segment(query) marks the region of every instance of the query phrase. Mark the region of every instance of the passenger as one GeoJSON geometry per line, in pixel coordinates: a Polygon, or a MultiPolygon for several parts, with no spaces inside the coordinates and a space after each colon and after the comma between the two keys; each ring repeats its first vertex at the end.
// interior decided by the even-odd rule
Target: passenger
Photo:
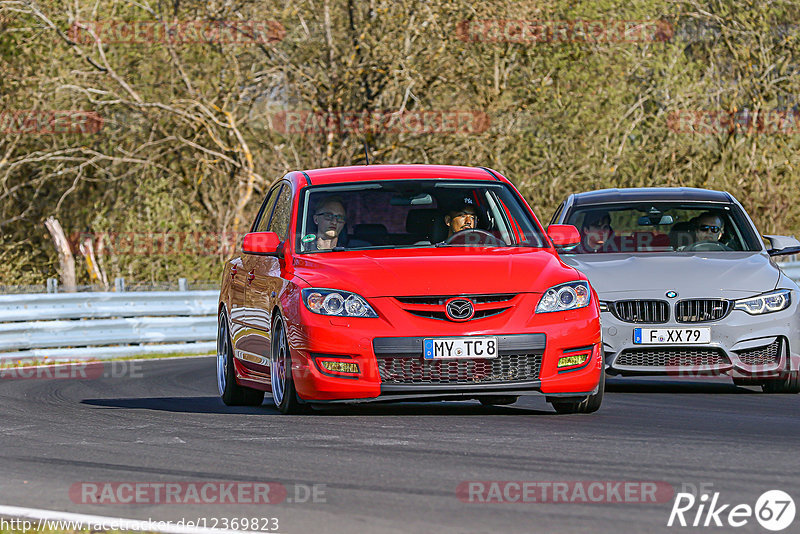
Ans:
{"type": "Polygon", "coordinates": [[[582,253],[606,252],[613,250],[613,240],[614,232],[611,226],[611,221],[609,213],[606,210],[590,211],[585,215],[581,229],[581,243],[575,252],[582,253]]]}
{"type": "Polygon", "coordinates": [[[347,221],[346,210],[343,201],[338,197],[326,197],[317,207],[313,217],[313,221],[316,226],[316,233],[305,236],[303,240],[303,247],[305,251],[322,250],[330,250],[337,246],[343,245],[340,241],[340,235],[347,221]]]}

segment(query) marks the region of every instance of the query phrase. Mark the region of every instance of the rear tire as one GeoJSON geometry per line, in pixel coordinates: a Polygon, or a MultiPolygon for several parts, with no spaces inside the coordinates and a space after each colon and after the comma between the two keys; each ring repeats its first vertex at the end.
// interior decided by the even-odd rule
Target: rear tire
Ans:
{"type": "Polygon", "coordinates": [[[273,323],[272,331],[273,335],[271,353],[270,371],[272,387],[272,395],[275,406],[282,414],[292,414],[309,413],[311,410],[309,406],[301,403],[294,387],[292,372],[291,357],[283,319],[280,315],[276,314],[273,323]]]}
{"type": "Polygon", "coordinates": [[[598,410],[601,406],[604,394],[605,384],[605,370],[601,369],[600,379],[597,392],[587,396],[583,399],[578,401],[572,400],[559,400],[556,398],[550,401],[557,413],[562,414],[592,413],[598,410]]]}
{"type": "Polygon", "coordinates": [[[237,385],[234,367],[232,345],[229,334],[227,318],[224,312],[221,312],[218,317],[217,356],[217,376],[218,388],[222,401],[229,406],[258,406],[262,404],[265,392],[237,385]]]}

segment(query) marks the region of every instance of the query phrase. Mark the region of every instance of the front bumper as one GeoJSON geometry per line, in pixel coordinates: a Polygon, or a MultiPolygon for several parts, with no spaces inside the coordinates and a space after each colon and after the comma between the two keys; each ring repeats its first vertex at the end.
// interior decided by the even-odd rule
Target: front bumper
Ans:
{"type": "Polygon", "coordinates": [[[762,315],[750,315],[740,310],[732,310],[724,317],[717,321],[692,323],[671,322],[654,324],[624,322],[609,311],[601,312],[606,371],[613,375],[654,375],[699,376],[727,375],[737,378],[774,378],[780,376],[789,368],[795,369],[799,356],[791,353],[799,349],[797,305],[794,301],[789,308],[780,312],[762,315]],[[711,343],[699,344],[686,343],[674,344],[638,344],[634,342],[634,329],[641,328],[685,329],[695,327],[709,327],[711,331],[711,343]]]}
{"type": "Polygon", "coordinates": [[[535,294],[520,294],[511,309],[496,316],[460,323],[413,316],[394,304],[393,299],[372,299],[371,303],[379,312],[380,318],[338,318],[313,314],[300,305],[299,320],[290,322],[288,330],[295,386],[300,399],[312,402],[361,402],[424,399],[464,399],[494,396],[545,394],[549,396],[582,396],[596,391],[602,369],[599,315],[595,306],[564,312],[533,314],[539,296],[535,294]],[[422,339],[491,335],[498,338],[498,357],[491,359],[424,360],[422,348],[422,339]],[[358,376],[331,376],[320,368],[318,362],[326,358],[338,358],[358,364],[358,376]],[[575,368],[557,369],[558,357],[576,349],[589,354],[587,362],[575,368]]]}

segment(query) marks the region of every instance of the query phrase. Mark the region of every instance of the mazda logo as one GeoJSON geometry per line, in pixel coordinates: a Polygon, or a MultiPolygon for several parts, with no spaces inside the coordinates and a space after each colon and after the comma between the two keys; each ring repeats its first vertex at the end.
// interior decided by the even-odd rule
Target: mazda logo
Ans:
{"type": "Polygon", "coordinates": [[[466,321],[470,319],[474,316],[474,306],[471,300],[464,298],[454,298],[446,302],[446,314],[449,319],[455,321],[466,321]]]}

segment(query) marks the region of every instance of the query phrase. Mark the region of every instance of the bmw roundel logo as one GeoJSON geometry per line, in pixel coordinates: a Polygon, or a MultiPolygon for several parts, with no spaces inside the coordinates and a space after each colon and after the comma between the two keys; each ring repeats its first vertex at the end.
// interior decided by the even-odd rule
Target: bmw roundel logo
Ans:
{"type": "Polygon", "coordinates": [[[454,298],[446,301],[445,308],[446,316],[453,321],[466,321],[470,319],[474,316],[474,306],[471,300],[464,298],[454,298]]]}
{"type": "Polygon", "coordinates": [[[670,291],[666,292],[666,297],[671,298],[676,298],[678,295],[679,294],[675,291],[670,291]]]}

